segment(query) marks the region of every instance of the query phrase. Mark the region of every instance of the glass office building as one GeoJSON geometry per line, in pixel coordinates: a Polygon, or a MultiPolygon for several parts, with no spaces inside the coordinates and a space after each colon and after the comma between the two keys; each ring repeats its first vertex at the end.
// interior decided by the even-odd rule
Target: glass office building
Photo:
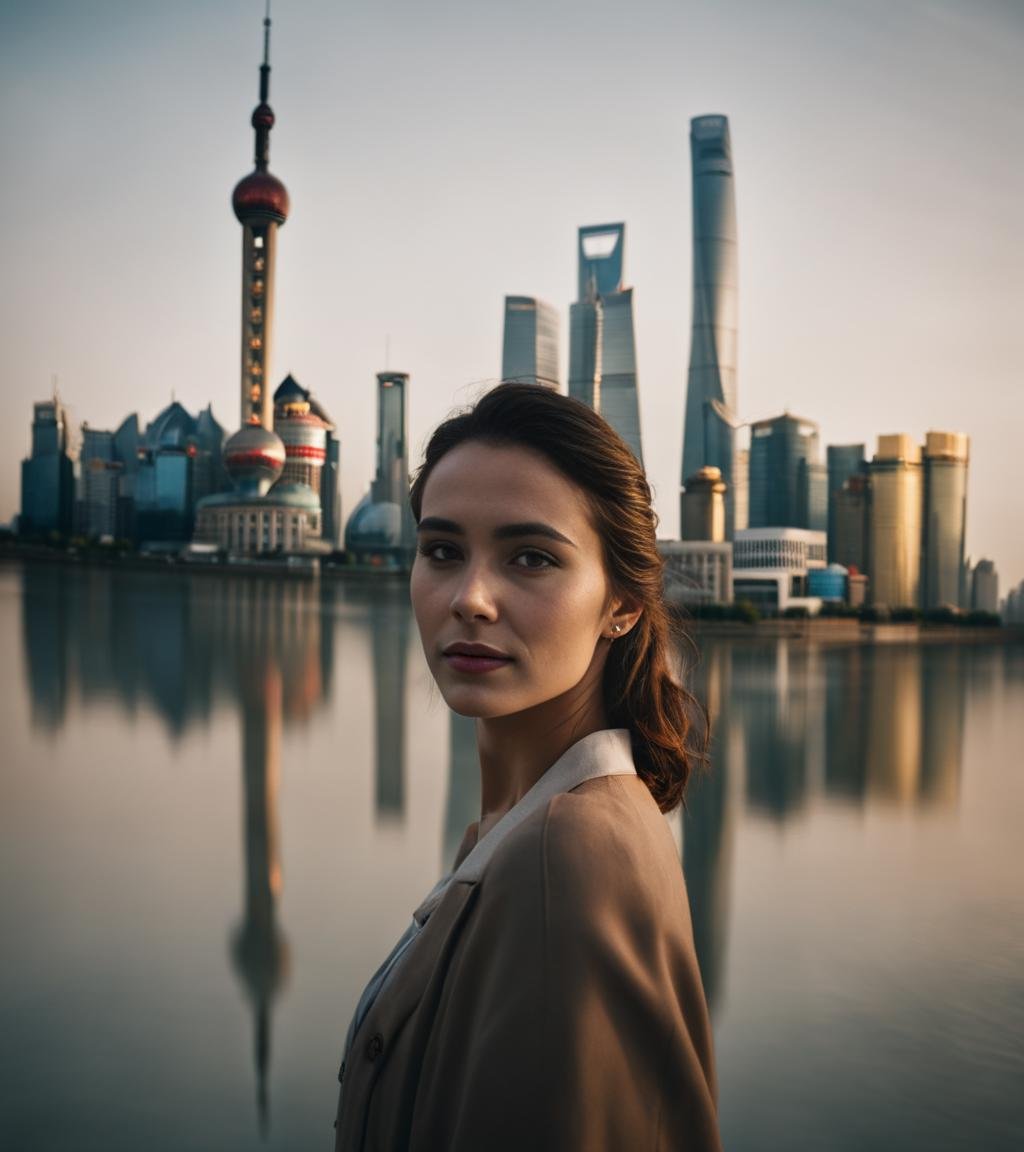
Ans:
{"type": "Polygon", "coordinates": [[[64,405],[54,395],[54,399],[35,403],[33,413],[31,455],[21,464],[21,502],[18,531],[23,535],[47,534],[53,532],[65,535],[72,531],[75,494],[74,447],[70,416],[64,405]]]}
{"type": "Polygon", "coordinates": [[[506,296],[504,308],[502,379],[545,385],[557,390],[559,386],[559,319],[557,311],[552,305],[533,297],[521,296],[506,296]]]}
{"type": "Polygon", "coordinates": [[[824,533],[827,523],[827,474],[819,459],[819,435],[817,424],[788,414],[752,424],[749,464],[749,528],[784,527],[802,528],[824,533]]]}
{"type": "Polygon", "coordinates": [[[826,450],[828,486],[828,517],[827,522],[829,563],[837,562],[837,509],[838,497],[846,481],[857,475],[863,475],[867,468],[865,444],[852,444],[850,445],[829,445],[826,450]]]}
{"type": "Polygon", "coordinates": [[[924,450],[924,513],[922,547],[922,607],[926,609],[942,607],[966,607],[962,576],[964,572],[969,441],[967,435],[945,432],[927,432],[924,450]]]}
{"type": "Polygon", "coordinates": [[[570,308],[570,341],[569,394],[593,407],[616,429],[639,461],[643,464],[638,397],[632,289],[623,289],[624,243],[625,224],[616,224],[580,228],[578,239],[578,301],[570,308]]]}
{"type": "Polygon", "coordinates": [[[737,239],[733,164],[728,119],[720,114],[693,118],[690,135],[692,174],[693,258],[692,334],[685,414],[682,471],[683,481],[704,466],[718,466],[727,485],[726,509],[727,537],[731,540],[736,526],[735,430],[739,420],[736,376],[738,305],[737,239]]]}

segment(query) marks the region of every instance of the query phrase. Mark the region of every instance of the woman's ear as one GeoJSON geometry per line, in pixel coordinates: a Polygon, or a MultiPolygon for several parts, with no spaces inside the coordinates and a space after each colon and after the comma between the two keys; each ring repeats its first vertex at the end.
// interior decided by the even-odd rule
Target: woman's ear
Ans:
{"type": "Polygon", "coordinates": [[[610,602],[605,631],[606,637],[613,640],[622,638],[635,626],[642,614],[642,608],[639,601],[629,596],[614,596],[610,602]]]}

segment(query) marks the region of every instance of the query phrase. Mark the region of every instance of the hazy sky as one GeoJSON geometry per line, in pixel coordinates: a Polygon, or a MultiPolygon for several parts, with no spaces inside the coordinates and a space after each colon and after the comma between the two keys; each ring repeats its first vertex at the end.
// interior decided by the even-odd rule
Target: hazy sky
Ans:
{"type": "MultiPolygon", "coordinates": [[[[1024,576],[1024,6],[1019,1],[623,0],[274,0],[271,168],[289,186],[293,213],[280,234],[274,382],[290,370],[339,423],[345,516],[364,492],[373,471],[375,372],[387,366],[411,372],[411,440],[417,454],[434,423],[499,375],[503,295],[538,294],[561,308],[563,378],[578,226],[625,220],[627,282],[634,285],[643,447],[666,536],[676,533],[691,299],[689,117],[714,112],[730,116],[736,175],[740,275],[739,408],[746,421],[789,411],[820,422],[823,443],[874,442],[879,433],[957,430],[971,435],[967,551],[995,558],[1004,590],[1024,576]]],[[[109,428],[133,410],[147,423],[174,395],[193,412],[209,403],[229,432],[239,425],[240,228],[229,207],[232,187],[251,167],[263,0],[0,0],[0,234],[2,241],[0,376],[8,414],[1,427],[0,520],[15,514],[34,401],[48,395],[52,373],[78,419],[109,428]]]]}

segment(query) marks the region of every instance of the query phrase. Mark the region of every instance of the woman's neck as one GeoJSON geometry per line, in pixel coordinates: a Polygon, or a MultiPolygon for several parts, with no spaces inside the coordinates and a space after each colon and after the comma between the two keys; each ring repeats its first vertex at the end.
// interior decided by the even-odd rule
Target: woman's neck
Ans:
{"type": "Polygon", "coordinates": [[[481,772],[481,814],[479,833],[480,838],[526,794],[547,770],[574,744],[585,737],[608,726],[600,691],[574,703],[561,697],[512,716],[477,720],[476,725],[481,772]]]}

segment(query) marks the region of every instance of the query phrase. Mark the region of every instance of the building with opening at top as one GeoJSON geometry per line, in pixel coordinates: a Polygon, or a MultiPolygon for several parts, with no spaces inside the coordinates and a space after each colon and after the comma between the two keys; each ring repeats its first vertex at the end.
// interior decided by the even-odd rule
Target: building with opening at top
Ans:
{"type": "Polygon", "coordinates": [[[617,223],[580,228],[578,236],[578,300],[570,307],[569,395],[586,403],[605,418],[619,434],[638,460],[643,464],[638,395],[632,288],[623,288],[625,224],[617,223]]]}

